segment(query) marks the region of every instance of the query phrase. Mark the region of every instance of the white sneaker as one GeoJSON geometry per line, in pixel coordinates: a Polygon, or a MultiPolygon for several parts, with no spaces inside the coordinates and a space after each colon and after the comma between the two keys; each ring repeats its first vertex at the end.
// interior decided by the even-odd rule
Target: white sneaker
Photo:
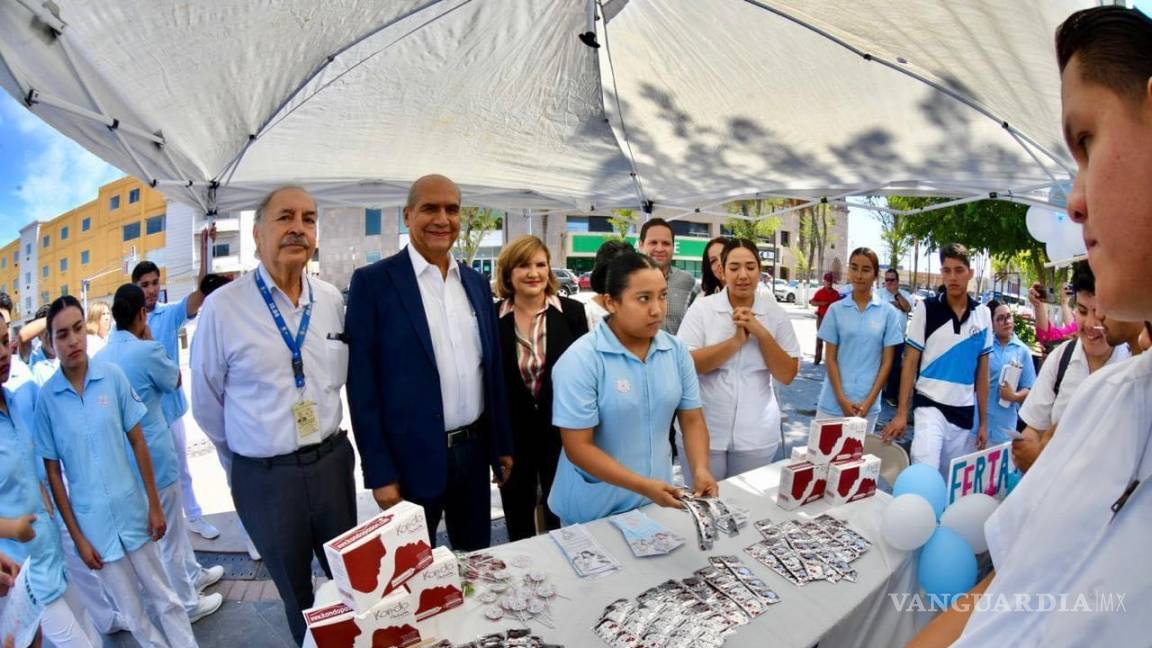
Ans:
{"type": "Polygon", "coordinates": [[[219,565],[200,569],[195,585],[197,592],[202,592],[207,588],[219,582],[225,573],[224,567],[219,565]]]}
{"type": "Polygon", "coordinates": [[[209,595],[199,597],[197,607],[189,616],[190,623],[195,623],[201,619],[219,610],[223,602],[223,595],[219,593],[214,593],[209,595]]]}
{"type": "Polygon", "coordinates": [[[204,538],[210,540],[214,539],[220,536],[220,531],[210,523],[202,518],[192,520],[187,520],[189,530],[200,535],[204,538]]]}
{"type": "Polygon", "coordinates": [[[247,552],[250,557],[253,561],[259,561],[263,559],[250,538],[246,538],[246,546],[247,552]]]}

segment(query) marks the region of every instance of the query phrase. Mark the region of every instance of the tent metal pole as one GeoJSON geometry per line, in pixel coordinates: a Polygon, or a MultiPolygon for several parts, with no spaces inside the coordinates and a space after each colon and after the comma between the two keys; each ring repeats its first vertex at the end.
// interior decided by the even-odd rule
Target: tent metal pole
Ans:
{"type": "MultiPolygon", "coordinates": [[[[641,205],[647,205],[649,201],[644,192],[634,154],[632,149],[625,122],[614,70],[614,66],[607,26],[607,21],[602,21],[603,45],[608,62],[617,114],[620,126],[620,131],[626,148],[631,169],[631,176],[641,205]]],[[[601,90],[602,104],[604,104],[603,87],[603,81],[601,77],[601,90]]],[[[603,3],[598,3],[602,15],[603,13],[603,3]]]]}
{"type": "Polygon", "coordinates": [[[107,115],[87,109],[55,96],[33,89],[27,94],[29,103],[34,104],[40,103],[96,122],[108,128],[115,128],[149,141],[160,146],[164,146],[166,142],[163,138],[131,125],[120,122],[116,119],[107,115]]]}
{"type": "MultiPolygon", "coordinates": [[[[77,81],[99,113],[105,113],[104,107],[91,91],[75,64],[75,58],[68,41],[62,32],[55,37],[55,42],[59,44],[64,55],[64,58],[77,81]]],[[[115,119],[108,127],[112,132],[116,140],[131,159],[140,173],[140,178],[150,182],[156,178],[144,165],[134,150],[127,142],[119,127],[119,120],[115,119]]]]}
{"type": "Polygon", "coordinates": [[[744,2],[769,12],[815,33],[869,61],[873,61],[920,82],[958,101],[988,118],[997,122],[1006,130],[1027,142],[1043,153],[1064,169],[1070,176],[1074,175],[1073,170],[1051,151],[1014,127],[1006,120],[999,117],[973,99],[926,77],[887,60],[864,51],[812,24],[757,0],[742,0],[744,2]]]}
{"type": "Polygon", "coordinates": [[[1052,181],[1053,185],[1058,185],[1059,181],[1041,161],[1037,155],[1032,150],[1020,137],[1013,129],[1008,129],[1009,134],[1013,137],[1032,159],[1052,181]]]}

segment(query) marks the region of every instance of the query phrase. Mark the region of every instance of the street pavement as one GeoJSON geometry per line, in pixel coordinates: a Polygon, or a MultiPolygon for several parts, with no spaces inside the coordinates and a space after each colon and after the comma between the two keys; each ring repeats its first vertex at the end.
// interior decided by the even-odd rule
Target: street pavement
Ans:
{"type": "MultiPolygon", "coordinates": [[[[226,569],[225,578],[206,592],[223,592],[226,602],[220,611],[193,625],[199,644],[206,647],[244,646],[248,648],[287,648],[293,646],[279,598],[262,563],[250,560],[246,552],[244,533],[236,515],[225,476],[213,447],[189,413],[185,418],[188,459],[197,498],[207,519],[221,530],[221,537],[210,541],[193,534],[193,543],[202,564],[223,564],[226,569]]],[[[805,444],[825,373],[823,365],[812,364],[815,345],[816,325],[814,309],[793,305],[784,305],[798,336],[804,356],[800,372],[790,385],[777,385],[777,392],[782,411],[784,440],[783,456],[787,456],[793,446],[805,444]]],[[[494,544],[507,542],[498,492],[493,486],[491,505],[494,544]]],[[[358,492],[358,516],[362,520],[375,515],[378,510],[369,491],[358,492]]],[[[106,639],[105,646],[125,648],[139,646],[128,634],[123,632],[106,639]]],[[[186,348],[182,353],[183,388],[187,391],[190,381],[186,348]]],[[[891,418],[892,410],[885,404],[880,425],[891,418]]],[[[346,401],[342,428],[351,430],[346,401]]],[[[317,565],[313,564],[317,585],[325,580],[317,565]]],[[[361,478],[358,454],[355,472],[358,485],[361,478]]],[[[194,325],[188,328],[188,340],[194,335],[194,325]]],[[[441,526],[441,543],[446,543],[441,526]]]]}

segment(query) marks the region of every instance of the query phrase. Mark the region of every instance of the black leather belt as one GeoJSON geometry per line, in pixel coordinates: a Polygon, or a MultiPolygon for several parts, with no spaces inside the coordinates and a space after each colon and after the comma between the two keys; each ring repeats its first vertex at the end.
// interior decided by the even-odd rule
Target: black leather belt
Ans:
{"type": "Polygon", "coordinates": [[[268,466],[295,465],[309,465],[315,463],[335,450],[347,437],[347,431],[339,430],[320,443],[303,447],[291,453],[264,458],[254,458],[239,456],[241,458],[268,466]]]}
{"type": "Polygon", "coordinates": [[[462,443],[479,438],[479,430],[476,422],[456,429],[447,431],[447,447],[451,448],[462,443]]]}

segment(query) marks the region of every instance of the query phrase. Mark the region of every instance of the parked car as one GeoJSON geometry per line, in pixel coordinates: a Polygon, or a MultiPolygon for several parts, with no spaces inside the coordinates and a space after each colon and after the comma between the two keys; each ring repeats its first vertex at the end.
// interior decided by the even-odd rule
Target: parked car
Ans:
{"type": "Polygon", "coordinates": [[[591,272],[585,272],[579,275],[578,280],[578,285],[580,290],[591,290],[590,280],[591,272]]]}
{"type": "Polygon", "coordinates": [[[990,300],[994,299],[1002,304],[1007,304],[1013,312],[1034,317],[1034,311],[1031,305],[1026,298],[1014,293],[1005,293],[998,291],[986,291],[981,297],[981,303],[987,304],[990,300]]]}
{"type": "Polygon", "coordinates": [[[580,289],[579,281],[575,274],[570,270],[563,268],[552,268],[552,272],[557,278],[559,282],[559,294],[566,297],[578,293],[580,289]]]}
{"type": "Polygon", "coordinates": [[[789,303],[796,303],[797,297],[796,288],[784,280],[780,279],[773,280],[773,291],[776,297],[777,301],[789,303]]]}

